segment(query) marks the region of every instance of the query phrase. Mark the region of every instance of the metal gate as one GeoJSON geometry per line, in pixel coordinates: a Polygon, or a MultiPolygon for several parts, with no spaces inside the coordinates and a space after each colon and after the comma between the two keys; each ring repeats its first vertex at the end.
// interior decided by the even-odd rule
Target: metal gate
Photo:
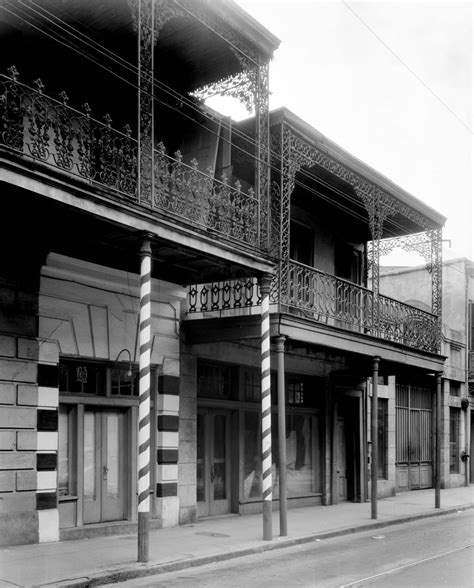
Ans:
{"type": "Polygon", "coordinates": [[[432,487],[433,470],[432,453],[432,393],[429,389],[408,385],[397,384],[396,389],[396,490],[401,491],[432,487]]]}

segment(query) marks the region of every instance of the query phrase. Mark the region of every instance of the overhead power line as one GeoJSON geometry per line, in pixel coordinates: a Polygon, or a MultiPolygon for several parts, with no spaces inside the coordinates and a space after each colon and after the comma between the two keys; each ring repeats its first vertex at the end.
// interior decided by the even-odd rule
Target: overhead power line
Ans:
{"type": "Polygon", "coordinates": [[[390,46],[345,0],[341,0],[342,4],[361,22],[364,27],[368,29],[371,33],[400,64],[425,88],[472,136],[473,132],[469,125],[457,115],[445,101],[435,92],[430,87],[390,46]]]}
{"type": "MultiPolygon", "coordinates": [[[[15,8],[22,7],[49,22],[55,30],[51,33],[25,17],[25,12],[21,15],[3,5],[4,9],[51,39],[71,49],[82,57],[92,62],[138,91],[138,84],[129,80],[71,42],[74,39],[113,63],[122,67],[129,73],[138,75],[138,67],[134,65],[69,24],[32,0],[27,4],[20,0],[15,8]],[[58,35],[62,32],[66,37],[58,35]]],[[[198,114],[205,117],[209,122],[215,122],[215,117],[199,108],[189,97],[178,92],[155,78],[154,86],[159,88],[176,100],[187,105],[198,114]]],[[[329,183],[301,168],[298,175],[311,181],[316,181],[319,185],[327,188],[351,202],[361,204],[359,200],[329,183]]],[[[214,129],[197,120],[180,109],[160,99],[155,95],[154,100],[164,106],[178,113],[217,137],[221,136],[214,129]]],[[[247,142],[251,147],[255,147],[256,143],[253,137],[231,125],[221,121],[227,127],[231,128],[233,134],[247,142]]],[[[325,201],[334,204],[332,199],[297,179],[295,184],[325,201]]],[[[338,206],[348,214],[359,220],[365,220],[363,215],[357,213],[339,202],[338,206]]],[[[254,161],[259,160],[255,154],[238,145],[231,144],[254,161]]],[[[391,224],[394,228],[403,230],[403,226],[391,218],[391,224]]],[[[280,169],[270,163],[269,168],[280,174],[280,169]]],[[[278,155],[271,151],[271,155],[284,161],[283,155],[278,155]]]]}

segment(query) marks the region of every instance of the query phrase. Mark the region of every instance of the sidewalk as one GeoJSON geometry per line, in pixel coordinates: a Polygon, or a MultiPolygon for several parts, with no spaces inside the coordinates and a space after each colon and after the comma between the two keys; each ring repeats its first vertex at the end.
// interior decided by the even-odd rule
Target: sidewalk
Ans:
{"type": "Polygon", "coordinates": [[[279,538],[279,513],[274,511],[273,522],[274,541],[262,541],[262,515],[233,516],[203,520],[192,525],[150,532],[150,563],[142,564],[136,563],[137,545],[136,535],[123,535],[54,543],[17,546],[0,549],[0,587],[5,588],[12,586],[92,586],[186,568],[222,560],[325,538],[367,530],[427,517],[454,512],[474,506],[474,486],[441,490],[441,509],[434,509],[434,490],[407,492],[378,502],[378,520],[374,521],[370,518],[370,503],[344,503],[334,506],[291,509],[288,513],[288,537],[279,538]]]}

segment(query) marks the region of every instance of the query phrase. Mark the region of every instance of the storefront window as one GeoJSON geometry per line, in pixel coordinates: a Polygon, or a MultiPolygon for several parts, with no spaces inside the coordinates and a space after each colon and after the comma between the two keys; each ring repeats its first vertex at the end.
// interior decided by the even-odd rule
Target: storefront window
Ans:
{"type": "Polygon", "coordinates": [[[386,458],[388,442],[387,444],[388,410],[388,401],[385,399],[378,399],[378,410],[377,433],[377,474],[378,478],[385,479],[387,478],[386,458]]]}
{"type": "MultiPolygon", "coordinates": [[[[315,457],[312,447],[318,447],[315,441],[317,432],[312,424],[318,421],[314,415],[294,414],[287,414],[286,425],[287,480],[288,496],[292,497],[305,496],[318,491],[315,478],[315,457]]],[[[261,498],[261,475],[260,418],[258,413],[246,412],[244,420],[244,443],[245,447],[244,470],[244,499],[255,498],[261,498]]],[[[277,414],[272,414],[272,468],[273,498],[279,498],[279,460],[278,437],[278,421],[277,414]]]]}
{"type": "Polygon", "coordinates": [[[255,498],[261,498],[261,462],[260,431],[261,423],[259,414],[256,412],[246,412],[244,416],[244,484],[243,495],[244,499],[255,498]]]}

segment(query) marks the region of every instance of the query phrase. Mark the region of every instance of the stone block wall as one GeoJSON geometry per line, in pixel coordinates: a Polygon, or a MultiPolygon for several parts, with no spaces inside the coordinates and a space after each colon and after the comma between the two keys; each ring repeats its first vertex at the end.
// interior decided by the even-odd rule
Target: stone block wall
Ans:
{"type": "MultiPolygon", "coordinates": [[[[37,282],[31,274],[26,278],[3,274],[0,279],[0,527],[3,531],[0,535],[0,545],[11,545],[58,540],[57,505],[57,434],[58,412],[57,365],[58,359],[57,346],[47,341],[41,341],[36,337],[38,306],[37,282]]],[[[24,268],[25,274],[36,272],[36,268],[24,268]]]]}

